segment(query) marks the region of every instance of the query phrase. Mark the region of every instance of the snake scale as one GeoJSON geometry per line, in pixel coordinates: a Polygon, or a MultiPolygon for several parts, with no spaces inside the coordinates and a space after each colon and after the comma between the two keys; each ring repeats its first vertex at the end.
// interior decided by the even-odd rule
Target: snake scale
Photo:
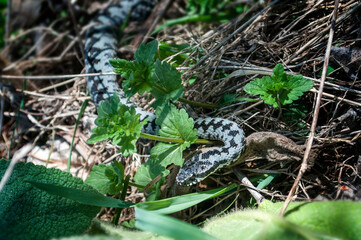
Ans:
{"type": "MultiPolygon", "coordinates": [[[[155,4],[152,0],[125,0],[125,1],[114,3],[98,13],[91,21],[89,29],[87,30],[84,50],[86,58],[85,62],[86,73],[113,72],[109,59],[117,57],[117,40],[118,30],[125,20],[129,17],[129,21],[140,21],[146,19],[155,4]]],[[[200,181],[220,168],[238,159],[245,144],[245,139],[243,130],[234,122],[226,119],[218,118],[195,118],[194,125],[198,132],[198,137],[211,140],[216,140],[223,141],[224,145],[220,147],[211,149],[202,153],[194,155],[190,160],[188,160],[180,170],[176,178],[176,184],[190,186],[200,181]]],[[[147,133],[155,134],[158,127],[155,123],[155,114],[144,110],[136,105],[125,97],[115,75],[104,75],[102,76],[93,76],[87,77],[87,85],[92,99],[96,106],[99,106],[102,101],[117,93],[122,103],[130,106],[134,106],[136,110],[140,115],[140,121],[147,117],[151,120],[141,130],[147,133]]]]}

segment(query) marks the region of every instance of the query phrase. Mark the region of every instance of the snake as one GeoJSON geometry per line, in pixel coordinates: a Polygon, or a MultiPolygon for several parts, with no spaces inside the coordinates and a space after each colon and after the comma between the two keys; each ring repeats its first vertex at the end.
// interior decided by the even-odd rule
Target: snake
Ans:
{"type": "MultiPolygon", "coordinates": [[[[117,81],[117,75],[92,75],[89,73],[97,73],[114,72],[108,59],[117,58],[117,37],[119,33],[120,26],[126,21],[143,21],[150,13],[155,5],[155,2],[151,0],[125,0],[111,4],[100,11],[91,19],[85,35],[84,53],[85,57],[85,70],[90,76],[86,77],[88,89],[90,95],[95,106],[99,106],[101,103],[115,94],[117,94],[121,103],[129,106],[133,106],[140,117],[140,121],[149,118],[147,124],[143,126],[142,131],[151,134],[155,134],[159,128],[155,122],[155,114],[140,107],[134,102],[127,98],[117,81]]],[[[194,126],[197,130],[197,136],[204,139],[215,140],[223,142],[223,145],[192,156],[180,169],[176,177],[176,184],[184,186],[191,186],[201,181],[219,169],[228,165],[237,160],[240,156],[245,145],[245,136],[243,130],[233,121],[221,118],[201,117],[194,119],[194,126]]]]}

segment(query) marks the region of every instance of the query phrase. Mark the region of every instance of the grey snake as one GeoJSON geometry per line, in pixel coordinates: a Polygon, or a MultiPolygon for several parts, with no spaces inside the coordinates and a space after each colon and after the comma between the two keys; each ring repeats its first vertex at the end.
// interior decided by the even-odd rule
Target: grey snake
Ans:
{"type": "MultiPolygon", "coordinates": [[[[114,3],[98,13],[91,21],[89,29],[87,30],[84,50],[86,59],[85,60],[86,73],[112,72],[113,70],[108,60],[117,57],[117,38],[118,30],[128,16],[130,21],[139,21],[143,20],[148,16],[155,4],[152,0],[127,0],[118,3],[114,3]]],[[[198,137],[211,140],[217,140],[221,141],[225,144],[220,147],[211,149],[202,153],[194,155],[190,160],[188,160],[180,170],[176,178],[177,185],[192,185],[202,180],[220,168],[231,163],[239,158],[245,143],[245,138],[243,130],[234,122],[226,119],[218,118],[195,118],[194,125],[198,132],[198,137]]],[[[99,106],[101,102],[107,99],[115,93],[119,96],[121,103],[134,107],[142,120],[148,117],[151,120],[142,128],[145,133],[156,134],[155,114],[151,112],[145,111],[127,98],[118,83],[115,75],[103,75],[101,76],[93,76],[87,77],[87,85],[92,99],[96,106],[99,106]]]]}

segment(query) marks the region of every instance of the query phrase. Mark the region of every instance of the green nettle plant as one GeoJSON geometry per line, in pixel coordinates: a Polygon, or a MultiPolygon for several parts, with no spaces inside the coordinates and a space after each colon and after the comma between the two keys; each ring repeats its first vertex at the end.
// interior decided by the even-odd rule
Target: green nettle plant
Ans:
{"type": "Polygon", "coordinates": [[[289,104],[298,99],[305,93],[303,92],[309,91],[313,86],[313,81],[305,78],[301,75],[297,75],[295,76],[286,74],[282,65],[279,63],[274,67],[272,76],[265,76],[261,78],[257,78],[250,82],[244,87],[244,91],[252,95],[260,95],[261,99],[263,99],[265,103],[271,105],[276,108],[289,104]]]}

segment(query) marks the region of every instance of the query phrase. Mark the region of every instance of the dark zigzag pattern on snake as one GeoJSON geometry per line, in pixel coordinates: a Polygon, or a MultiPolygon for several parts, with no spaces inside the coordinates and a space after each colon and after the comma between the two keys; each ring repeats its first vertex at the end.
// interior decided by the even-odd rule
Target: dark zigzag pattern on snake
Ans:
{"type": "MultiPolygon", "coordinates": [[[[109,59],[117,57],[117,36],[118,30],[129,14],[129,21],[143,21],[149,14],[155,4],[152,0],[126,0],[112,5],[101,11],[91,20],[91,27],[87,30],[84,50],[86,58],[85,62],[86,73],[113,72],[109,59]]],[[[176,178],[177,185],[191,185],[200,181],[220,168],[233,162],[240,156],[245,143],[245,139],[243,131],[235,122],[220,118],[195,118],[194,125],[198,132],[198,137],[206,139],[223,141],[224,146],[212,149],[202,153],[194,155],[180,170],[176,178]]],[[[99,106],[102,101],[117,93],[122,103],[134,107],[142,120],[147,117],[151,120],[141,130],[147,133],[155,134],[158,127],[155,123],[155,117],[154,113],[146,111],[136,105],[125,97],[123,92],[118,83],[115,75],[87,77],[88,90],[96,106],[99,106]]]]}

